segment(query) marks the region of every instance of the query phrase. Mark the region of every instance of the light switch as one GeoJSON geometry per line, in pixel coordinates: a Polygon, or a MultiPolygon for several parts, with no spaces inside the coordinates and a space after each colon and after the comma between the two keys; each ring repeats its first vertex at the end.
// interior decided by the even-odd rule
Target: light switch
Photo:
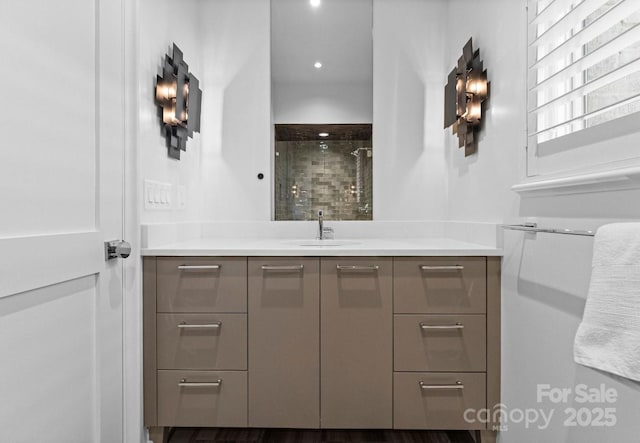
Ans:
{"type": "Polygon", "coordinates": [[[171,202],[172,186],[170,183],[160,182],[144,179],[144,206],[145,210],[171,210],[171,202]]]}
{"type": "Polygon", "coordinates": [[[146,208],[149,204],[153,203],[153,188],[151,184],[145,181],[145,187],[144,185],[145,193],[145,206],[146,208]]]}

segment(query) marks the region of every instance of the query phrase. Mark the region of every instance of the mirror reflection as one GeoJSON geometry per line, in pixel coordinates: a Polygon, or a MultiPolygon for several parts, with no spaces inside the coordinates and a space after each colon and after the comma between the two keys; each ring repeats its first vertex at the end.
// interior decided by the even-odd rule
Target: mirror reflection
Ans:
{"type": "Polygon", "coordinates": [[[371,190],[373,153],[371,139],[371,129],[373,100],[372,55],[372,0],[271,0],[272,101],[275,153],[274,211],[276,220],[306,220],[317,219],[317,210],[322,209],[327,220],[371,220],[373,211],[371,190]]]}
{"type": "Polygon", "coordinates": [[[276,169],[275,174],[275,220],[317,220],[317,209],[323,209],[326,219],[339,220],[372,220],[372,161],[371,124],[337,125],[293,125],[281,124],[275,126],[276,169]]]}

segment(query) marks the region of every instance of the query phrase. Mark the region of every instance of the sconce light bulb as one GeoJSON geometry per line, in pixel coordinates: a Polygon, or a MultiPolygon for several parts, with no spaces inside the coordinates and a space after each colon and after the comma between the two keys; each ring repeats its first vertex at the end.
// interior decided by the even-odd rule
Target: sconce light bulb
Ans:
{"type": "Polygon", "coordinates": [[[487,97],[487,80],[480,78],[470,79],[467,83],[467,92],[475,95],[483,99],[487,97]]]}
{"type": "Polygon", "coordinates": [[[317,69],[320,69],[322,67],[322,63],[318,61],[314,63],[314,67],[317,69]]]}
{"type": "Polygon", "coordinates": [[[175,108],[172,104],[172,106],[167,106],[163,107],[163,122],[170,125],[175,123],[175,108]]]}
{"type": "Polygon", "coordinates": [[[158,82],[156,89],[156,99],[160,102],[170,102],[171,100],[176,98],[176,84],[172,82],[158,82]]]}
{"type": "Polygon", "coordinates": [[[315,7],[319,7],[321,2],[321,0],[310,0],[310,2],[311,6],[315,7]]]}
{"type": "Polygon", "coordinates": [[[481,118],[481,100],[473,100],[467,103],[467,112],[465,118],[468,122],[473,123],[478,123],[481,118]]]}

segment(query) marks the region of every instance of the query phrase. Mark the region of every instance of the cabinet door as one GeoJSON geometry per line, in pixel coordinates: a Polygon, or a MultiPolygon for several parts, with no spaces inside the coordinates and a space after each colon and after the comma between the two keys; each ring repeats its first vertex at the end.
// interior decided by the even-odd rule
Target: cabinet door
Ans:
{"type": "Polygon", "coordinates": [[[249,426],[254,427],[305,428],[319,428],[319,422],[319,258],[280,257],[276,258],[250,258],[248,266],[249,278],[249,426]]]}
{"type": "Polygon", "coordinates": [[[391,428],[392,422],[392,258],[367,257],[341,258],[321,258],[321,428],[391,428]]]}

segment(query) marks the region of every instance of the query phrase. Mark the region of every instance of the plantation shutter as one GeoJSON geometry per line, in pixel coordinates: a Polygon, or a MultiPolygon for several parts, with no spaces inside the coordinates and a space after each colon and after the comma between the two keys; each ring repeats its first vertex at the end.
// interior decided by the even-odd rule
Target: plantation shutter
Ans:
{"type": "Polygon", "coordinates": [[[563,143],[581,131],[590,130],[589,134],[611,131],[613,127],[611,123],[640,112],[640,0],[530,0],[528,26],[528,131],[529,145],[538,148],[546,144],[548,148],[561,147],[563,143]]]}

